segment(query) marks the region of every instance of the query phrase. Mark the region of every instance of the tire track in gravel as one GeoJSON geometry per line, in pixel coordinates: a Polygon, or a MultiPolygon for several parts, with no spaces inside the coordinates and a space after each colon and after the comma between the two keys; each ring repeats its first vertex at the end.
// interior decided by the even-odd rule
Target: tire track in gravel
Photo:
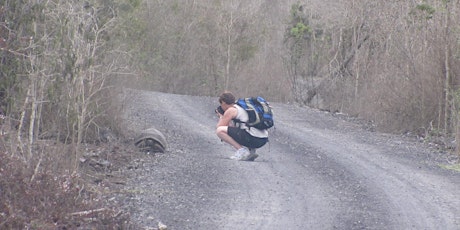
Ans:
{"type": "MultiPolygon", "coordinates": [[[[342,205],[337,206],[350,209],[340,211],[348,214],[336,219],[341,223],[346,223],[346,226],[359,229],[456,229],[460,228],[459,221],[460,189],[459,185],[460,179],[458,173],[445,171],[436,166],[434,162],[430,164],[422,163],[423,159],[412,161],[404,158],[407,154],[407,148],[413,144],[400,141],[400,149],[388,144],[388,139],[377,134],[362,131],[369,135],[366,142],[352,136],[358,134],[356,130],[351,132],[341,132],[313,127],[300,127],[289,120],[296,119],[292,112],[290,116],[284,117],[282,127],[288,130],[291,135],[302,139],[292,141],[302,143],[312,148],[318,149],[322,154],[318,158],[326,158],[335,163],[318,168],[318,164],[309,165],[317,168],[315,172],[320,172],[326,169],[341,173],[333,173],[325,181],[338,181],[337,190],[341,197],[342,205]]],[[[426,151],[424,148],[419,151],[426,151]]]]}

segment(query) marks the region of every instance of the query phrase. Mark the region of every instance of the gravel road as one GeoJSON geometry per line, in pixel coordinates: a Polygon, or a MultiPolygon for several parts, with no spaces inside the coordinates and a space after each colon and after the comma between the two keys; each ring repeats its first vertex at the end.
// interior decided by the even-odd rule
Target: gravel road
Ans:
{"type": "Polygon", "coordinates": [[[253,162],[242,162],[229,159],[233,152],[231,147],[221,142],[214,133],[217,118],[213,112],[217,105],[217,98],[177,95],[143,91],[129,91],[126,118],[132,129],[139,130],[155,127],[165,135],[170,147],[165,154],[156,154],[138,161],[134,176],[128,184],[126,191],[131,191],[124,202],[131,204],[132,219],[146,229],[156,229],[159,222],[168,226],[168,230],[201,229],[378,229],[460,229],[460,173],[444,169],[439,165],[448,164],[446,154],[442,154],[410,138],[368,131],[358,123],[339,118],[328,113],[287,104],[272,103],[275,113],[275,128],[270,132],[270,143],[258,150],[260,157],[253,162]]]}

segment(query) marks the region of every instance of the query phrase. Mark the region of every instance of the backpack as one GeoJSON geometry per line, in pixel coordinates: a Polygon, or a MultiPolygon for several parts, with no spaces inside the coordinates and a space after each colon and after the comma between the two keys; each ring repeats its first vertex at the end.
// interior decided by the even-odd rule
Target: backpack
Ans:
{"type": "Polygon", "coordinates": [[[246,122],[242,122],[238,120],[234,120],[238,123],[245,123],[249,128],[253,127],[259,129],[266,129],[270,128],[274,126],[273,113],[272,109],[267,101],[259,96],[257,97],[241,98],[236,101],[236,104],[243,108],[248,114],[249,120],[246,122]]]}

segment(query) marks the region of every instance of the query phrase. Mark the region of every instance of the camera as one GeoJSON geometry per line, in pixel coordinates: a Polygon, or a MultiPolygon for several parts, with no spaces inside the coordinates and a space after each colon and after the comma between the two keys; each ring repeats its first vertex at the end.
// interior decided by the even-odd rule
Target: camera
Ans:
{"type": "Polygon", "coordinates": [[[224,111],[222,107],[220,106],[218,106],[216,110],[215,111],[215,112],[223,115],[224,113],[224,111]]]}

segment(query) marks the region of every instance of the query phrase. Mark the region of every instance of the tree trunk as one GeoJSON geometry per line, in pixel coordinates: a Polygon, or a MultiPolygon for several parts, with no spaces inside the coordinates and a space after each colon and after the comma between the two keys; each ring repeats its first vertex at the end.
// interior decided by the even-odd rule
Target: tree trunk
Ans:
{"type": "Polygon", "coordinates": [[[445,91],[444,112],[444,131],[446,135],[449,131],[449,127],[450,109],[451,109],[450,102],[450,93],[451,89],[450,85],[451,79],[450,74],[449,57],[450,53],[449,52],[449,28],[450,18],[449,13],[450,15],[448,3],[446,0],[445,5],[445,11],[446,9],[445,16],[445,27],[444,42],[445,48],[444,46],[445,56],[444,62],[445,80],[445,91]]]}

